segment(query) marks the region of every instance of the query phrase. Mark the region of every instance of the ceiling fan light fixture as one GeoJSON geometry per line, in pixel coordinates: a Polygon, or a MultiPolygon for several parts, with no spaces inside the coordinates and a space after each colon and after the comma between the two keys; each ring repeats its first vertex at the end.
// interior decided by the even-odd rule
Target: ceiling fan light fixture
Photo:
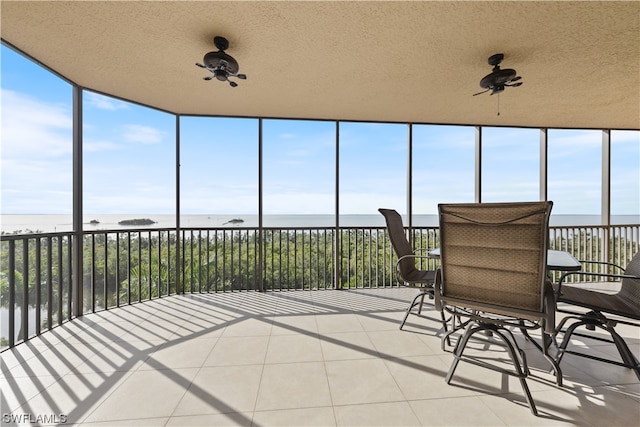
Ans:
{"type": "Polygon", "coordinates": [[[223,81],[227,80],[227,72],[223,69],[215,69],[214,71],[214,75],[217,80],[223,81]]]}

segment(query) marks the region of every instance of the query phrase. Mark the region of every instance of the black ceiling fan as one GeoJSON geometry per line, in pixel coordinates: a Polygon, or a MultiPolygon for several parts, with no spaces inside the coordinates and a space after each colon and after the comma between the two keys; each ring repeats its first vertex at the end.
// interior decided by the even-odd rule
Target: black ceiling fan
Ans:
{"type": "Polygon", "coordinates": [[[504,58],[504,54],[499,53],[493,55],[488,58],[488,63],[493,66],[492,72],[484,77],[480,81],[480,87],[486,90],[474,94],[473,97],[491,90],[491,95],[500,93],[504,91],[506,87],[516,87],[522,85],[521,77],[516,75],[516,71],[513,69],[500,69],[499,65],[504,58]]]}
{"type": "Polygon", "coordinates": [[[229,47],[229,43],[227,39],[221,36],[216,36],[214,39],[214,44],[219,50],[206,53],[203,59],[204,64],[196,63],[197,66],[206,69],[213,74],[202,79],[207,80],[211,80],[215,77],[217,80],[229,82],[230,86],[235,87],[239,84],[228,79],[231,77],[246,80],[246,74],[238,74],[239,66],[236,60],[232,57],[224,52],[229,47]]]}

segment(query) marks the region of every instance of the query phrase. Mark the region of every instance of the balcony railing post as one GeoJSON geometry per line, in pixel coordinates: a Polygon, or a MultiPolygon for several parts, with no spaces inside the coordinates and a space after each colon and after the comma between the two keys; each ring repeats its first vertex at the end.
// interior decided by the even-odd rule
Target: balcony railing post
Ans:
{"type": "Polygon", "coordinates": [[[607,262],[611,262],[616,263],[616,260],[611,258],[610,249],[610,242],[611,235],[608,227],[603,227],[602,232],[603,230],[601,241],[602,239],[602,255],[604,259],[601,261],[607,262]]]}
{"type": "Polygon", "coordinates": [[[83,232],[83,123],[83,89],[77,85],[73,85],[73,197],[73,237],[69,237],[71,240],[70,249],[71,265],[69,291],[70,304],[72,308],[70,316],[82,316],[84,311],[83,306],[83,241],[84,237],[83,232]]]}
{"type": "Polygon", "coordinates": [[[42,282],[41,277],[42,272],[41,271],[42,244],[41,237],[37,237],[35,240],[36,247],[35,256],[35,293],[36,291],[35,300],[35,308],[36,306],[35,315],[35,332],[38,336],[41,332],[41,312],[40,308],[42,304],[41,293],[41,286],[42,282]]]}
{"type": "Polygon", "coordinates": [[[21,314],[21,326],[20,328],[21,334],[18,338],[24,341],[28,340],[29,320],[29,249],[29,239],[24,239],[23,242],[22,270],[23,282],[22,286],[23,296],[21,314]]]}
{"type": "Polygon", "coordinates": [[[15,271],[15,240],[9,240],[8,259],[8,302],[9,306],[8,321],[8,343],[9,347],[13,347],[15,344],[15,271]]]}
{"type": "Polygon", "coordinates": [[[266,266],[266,260],[265,251],[266,249],[263,244],[263,235],[264,231],[262,227],[260,227],[254,235],[255,237],[255,251],[257,255],[256,266],[257,264],[256,273],[255,271],[256,276],[255,280],[257,281],[257,289],[261,292],[265,291],[264,273],[266,266]]]}

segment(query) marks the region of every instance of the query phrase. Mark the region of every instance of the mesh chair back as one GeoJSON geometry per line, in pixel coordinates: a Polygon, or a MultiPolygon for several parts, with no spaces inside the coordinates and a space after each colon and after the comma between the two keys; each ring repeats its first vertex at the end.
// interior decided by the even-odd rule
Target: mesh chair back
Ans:
{"type": "MultiPolygon", "coordinates": [[[[401,216],[396,210],[379,208],[379,212],[384,216],[390,241],[399,260],[404,256],[413,254],[413,250],[406,236],[401,216]]],[[[407,278],[412,276],[416,270],[414,257],[408,257],[401,260],[399,264],[400,276],[407,278]]]]}
{"type": "MultiPolygon", "coordinates": [[[[630,303],[636,306],[640,303],[640,279],[624,278],[622,281],[620,291],[618,292],[618,296],[626,300],[630,303]]],[[[633,276],[640,277],[640,252],[638,252],[627,265],[625,269],[625,274],[633,276]]]]}
{"type": "Polygon", "coordinates": [[[524,202],[518,203],[445,204],[439,204],[440,234],[440,247],[442,275],[442,296],[477,302],[484,308],[488,305],[507,309],[494,311],[500,314],[510,314],[508,309],[514,309],[542,313],[544,309],[544,298],[549,217],[553,202],[524,202]]]}

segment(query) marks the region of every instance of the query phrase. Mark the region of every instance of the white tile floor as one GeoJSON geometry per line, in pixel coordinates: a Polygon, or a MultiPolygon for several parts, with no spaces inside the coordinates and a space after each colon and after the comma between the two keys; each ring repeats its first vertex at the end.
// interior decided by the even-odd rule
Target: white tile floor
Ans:
{"type": "MultiPolygon", "coordinates": [[[[412,316],[402,332],[398,328],[403,312],[416,291],[403,289],[262,293],[202,294],[170,297],[85,316],[2,353],[2,424],[42,424],[65,421],[67,425],[150,425],[329,426],[512,425],[583,425],[587,426],[640,425],[640,382],[631,370],[568,355],[563,359],[564,387],[557,387],[544,359],[530,344],[524,342],[531,371],[528,383],[541,416],[531,416],[519,382],[502,374],[461,362],[450,386],[444,380],[453,355],[440,349],[439,322],[412,316]]],[[[640,338],[638,328],[619,328],[636,354],[640,353],[640,338]]],[[[480,354],[503,360],[506,354],[495,345],[480,354]]],[[[600,342],[592,351],[615,355],[616,349],[600,342]]],[[[435,318],[437,314],[429,304],[426,314],[435,318]]],[[[472,346],[479,351],[488,345],[477,342],[472,346]]]]}

